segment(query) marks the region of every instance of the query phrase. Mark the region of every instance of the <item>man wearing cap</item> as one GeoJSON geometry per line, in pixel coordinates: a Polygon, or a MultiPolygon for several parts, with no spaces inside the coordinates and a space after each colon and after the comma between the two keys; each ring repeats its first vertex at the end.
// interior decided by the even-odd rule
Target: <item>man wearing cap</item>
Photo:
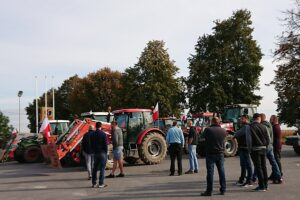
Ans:
{"type": "Polygon", "coordinates": [[[97,122],[96,125],[96,131],[93,133],[92,138],[92,148],[94,155],[94,163],[92,177],[92,187],[96,187],[97,176],[97,172],[100,168],[99,183],[98,187],[100,188],[104,188],[108,185],[104,184],[105,170],[107,158],[107,150],[108,152],[107,143],[107,138],[105,133],[101,130],[101,126],[102,126],[101,122],[97,122]]]}
{"type": "Polygon", "coordinates": [[[90,125],[89,127],[89,131],[85,134],[82,140],[82,146],[83,154],[85,158],[87,171],[88,173],[88,180],[90,180],[92,176],[93,157],[93,154],[91,144],[91,137],[94,132],[95,129],[93,125],[90,125]]]}

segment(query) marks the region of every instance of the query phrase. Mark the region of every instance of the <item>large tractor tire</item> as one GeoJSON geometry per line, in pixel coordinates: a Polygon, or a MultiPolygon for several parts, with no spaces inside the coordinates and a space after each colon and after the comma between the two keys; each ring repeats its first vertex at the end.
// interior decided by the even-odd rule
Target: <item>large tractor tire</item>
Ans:
{"type": "Polygon", "coordinates": [[[295,152],[299,155],[300,155],[300,146],[298,145],[294,145],[293,147],[295,152]]]}
{"type": "Polygon", "coordinates": [[[30,145],[32,146],[27,146],[24,151],[24,161],[27,163],[35,163],[40,162],[44,159],[43,158],[42,152],[40,146],[36,145],[30,145]]]}
{"type": "Polygon", "coordinates": [[[149,132],[143,139],[143,140],[139,147],[139,156],[142,161],[146,164],[157,164],[161,162],[165,157],[167,152],[167,147],[166,142],[164,138],[160,133],[156,132],[149,132]]]}
{"type": "Polygon", "coordinates": [[[20,163],[24,163],[25,162],[24,157],[24,150],[18,147],[17,148],[14,154],[14,159],[20,163]]]}
{"type": "Polygon", "coordinates": [[[224,153],[225,157],[232,157],[236,155],[238,150],[238,144],[236,139],[234,139],[233,135],[229,134],[228,134],[225,139],[224,145],[225,149],[224,153]]]}

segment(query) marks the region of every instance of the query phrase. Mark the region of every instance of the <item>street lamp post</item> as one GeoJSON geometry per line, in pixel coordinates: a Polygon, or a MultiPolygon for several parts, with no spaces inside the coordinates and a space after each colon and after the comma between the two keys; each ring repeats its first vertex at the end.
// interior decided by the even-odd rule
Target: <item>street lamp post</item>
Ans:
{"type": "Polygon", "coordinates": [[[19,133],[20,131],[20,99],[23,94],[23,91],[19,91],[18,93],[19,101],[19,133]]]}

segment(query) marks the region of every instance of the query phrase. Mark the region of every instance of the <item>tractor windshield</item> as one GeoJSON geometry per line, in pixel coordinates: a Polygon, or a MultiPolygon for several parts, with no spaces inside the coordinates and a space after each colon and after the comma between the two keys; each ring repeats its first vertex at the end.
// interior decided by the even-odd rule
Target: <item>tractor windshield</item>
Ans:
{"type": "Polygon", "coordinates": [[[127,124],[128,120],[128,113],[118,113],[120,114],[116,114],[115,113],[114,118],[118,125],[121,129],[126,129],[127,124]]]}
{"type": "Polygon", "coordinates": [[[237,119],[240,117],[241,113],[241,108],[237,107],[233,108],[226,108],[224,112],[223,121],[226,122],[237,122],[237,119]]]}

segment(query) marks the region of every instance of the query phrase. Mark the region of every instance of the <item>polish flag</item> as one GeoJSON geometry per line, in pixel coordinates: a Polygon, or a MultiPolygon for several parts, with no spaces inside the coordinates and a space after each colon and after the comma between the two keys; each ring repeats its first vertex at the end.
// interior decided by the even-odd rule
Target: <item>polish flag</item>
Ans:
{"type": "Polygon", "coordinates": [[[153,121],[157,120],[159,117],[159,110],[158,103],[157,103],[153,111],[153,121]]]}
{"type": "Polygon", "coordinates": [[[40,132],[39,130],[40,134],[42,132],[44,137],[45,137],[47,141],[49,141],[50,135],[51,127],[50,125],[47,117],[45,117],[40,128],[40,132]]]}

